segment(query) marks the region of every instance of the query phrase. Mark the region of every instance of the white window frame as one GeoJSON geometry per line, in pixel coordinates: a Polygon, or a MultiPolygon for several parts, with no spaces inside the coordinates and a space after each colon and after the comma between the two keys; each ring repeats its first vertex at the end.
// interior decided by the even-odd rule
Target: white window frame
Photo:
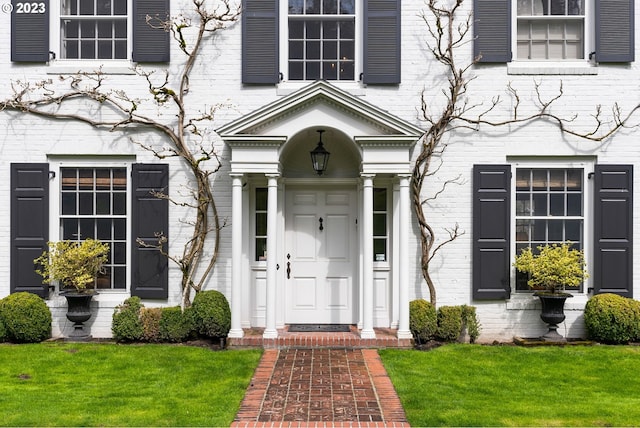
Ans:
{"type": "Polygon", "coordinates": [[[531,60],[527,58],[517,58],[517,0],[512,0],[512,14],[511,18],[512,38],[511,48],[512,56],[512,61],[508,63],[508,73],[516,75],[520,74],[529,75],[593,75],[597,74],[597,69],[595,61],[590,54],[595,51],[595,9],[594,0],[585,0],[584,37],[584,59],[570,60],[572,59],[562,60],[551,59],[549,60],[531,60]]]}
{"type": "MultiPolygon", "coordinates": [[[[594,209],[593,202],[593,181],[590,177],[595,168],[595,160],[586,159],[569,161],[560,159],[561,160],[518,160],[512,162],[510,222],[511,229],[510,244],[510,261],[514,261],[516,254],[516,175],[517,168],[552,169],[572,169],[579,168],[583,170],[583,247],[587,271],[592,277],[593,269],[593,232],[592,234],[594,209]]],[[[510,283],[512,296],[522,295],[531,296],[531,291],[516,290],[516,268],[511,265],[510,283]]],[[[586,278],[583,283],[582,290],[578,291],[570,290],[571,294],[586,297],[591,287],[590,279],[586,278]]]]}
{"type": "Polygon", "coordinates": [[[132,246],[131,237],[132,190],[131,186],[132,164],[132,160],[120,160],[111,158],[107,160],[103,160],[96,158],[91,160],[79,159],[75,159],[71,157],[57,157],[49,159],[49,166],[52,176],[50,180],[49,217],[49,228],[50,232],[49,241],[61,241],[61,169],[66,168],[125,168],[127,180],[126,201],[127,218],[126,225],[126,248],[125,287],[120,289],[100,289],[100,293],[130,293],[131,285],[131,265],[132,257],[131,250],[132,246]]]}
{"type": "MultiPolygon", "coordinates": [[[[288,45],[289,37],[288,16],[288,1],[281,1],[279,4],[279,32],[280,36],[279,47],[279,68],[282,74],[282,81],[299,86],[303,86],[309,83],[309,80],[289,80],[288,71],[289,52],[288,45]]],[[[355,4],[354,65],[354,80],[331,80],[332,84],[349,84],[358,83],[363,72],[363,33],[364,29],[363,24],[363,0],[354,0],[355,4]]]]}
{"type": "Polygon", "coordinates": [[[62,58],[61,4],[61,0],[53,0],[50,5],[50,51],[55,54],[55,59],[51,59],[49,63],[51,70],[47,71],[51,74],[62,73],[76,73],[80,70],[87,72],[95,71],[100,67],[102,72],[117,74],[135,74],[131,68],[131,58],[133,46],[132,42],[133,32],[132,10],[133,6],[131,1],[127,1],[127,59],[68,59],[62,58]]]}

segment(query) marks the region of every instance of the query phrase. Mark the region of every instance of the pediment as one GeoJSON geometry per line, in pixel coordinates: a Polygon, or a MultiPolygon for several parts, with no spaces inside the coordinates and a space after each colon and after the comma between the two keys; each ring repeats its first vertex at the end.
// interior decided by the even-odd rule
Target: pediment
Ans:
{"type": "Polygon", "coordinates": [[[216,131],[224,138],[236,136],[280,136],[293,135],[313,123],[318,125],[327,124],[339,129],[352,138],[368,136],[399,136],[419,138],[424,131],[412,124],[325,81],[317,81],[286,96],[268,104],[223,126],[216,131]]]}

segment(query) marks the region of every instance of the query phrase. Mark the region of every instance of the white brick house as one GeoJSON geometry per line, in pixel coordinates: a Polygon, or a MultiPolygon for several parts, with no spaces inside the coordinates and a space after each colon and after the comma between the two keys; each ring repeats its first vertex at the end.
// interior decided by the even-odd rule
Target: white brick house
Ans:
{"type": "MultiPolygon", "coordinates": [[[[399,337],[408,337],[408,301],[429,296],[420,272],[420,249],[409,188],[413,164],[427,123],[421,117],[421,100],[436,115],[443,107],[447,76],[424,43],[430,38],[422,14],[429,16],[423,0],[244,0],[242,19],[206,44],[190,80],[189,108],[196,110],[221,103],[209,136],[224,163],[213,179],[219,215],[225,219],[218,262],[206,288],[224,292],[232,306],[232,336],[241,337],[243,328],[265,327],[265,337],[277,337],[279,328],[291,323],[357,323],[363,337],[372,337],[377,326],[397,329],[399,337]],[[309,154],[319,141],[319,129],[330,156],[326,172],[319,176],[313,170],[309,154]]],[[[500,127],[459,128],[446,135],[448,145],[437,174],[426,183],[423,198],[430,198],[448,181],[456,180],[425,207],[430,222],[441,240],[456,223],[464,234],[444,247],[430,265],[441,305],[475,305],[482,327],[481,341],[508,340],[515,336],[537,336],[545,332],[536,300],[517,277],[511,263],[518,248],[569,239],[585,250],[590,276],[567,303],[567,318],[560,331],[570,337],[585,336],[581,310],[592,293],[614,292],[633,297],[640,293],[640,272],[633,268],[640,230],[632,213],[639,210],[632,189],[640,188],[632,171],[640,156],[635,127],[624,128],[604,142],[591,142],[562,132],[548,120],[500,127]]],[[[148,307],[180,304],[180,274],[176,267],[139,250],[134,241],[166,230],[170,252],[179,252],[189,236],[187,209],[148,197],[150,188],[168,188],[171,197],[181,199],[189,176],[179,160],[159,160],[118,132],[101,132],[82,124],[5,111],[0,114],[0,172],[5,178],[0,184],[0,297],[25,289],[43,295],[54,313],[54,335],[66,335],[72,327],[64,316],[66,304],[56,290],[43,286],[30,267],[47,241],[94,236],[112,244],[110,270],[95,301],[96,312],[89,324],[93,337],[110,337],[113,308],[132,295],[140,295],[148,307]]],[[[498,95],[502,101],[491,113],[491,119],[508,119],[515,109],[506,88],[516,88],[521,98],[518,114],[536,110],[536,84],[544,97],[553,97],[562,85],[563,96],[553,105],[553,114],[574,119],[569,125],[583,134],[592,129],[597,105],[609,121],[616,102],[625,116],[640,102],[640,79],[635,59],[635,0],[466,0],[459,17],[474,13],[472,29],[455,57],[462,67],[480,53],[483,60],[473,68],[467,95],[471,105],[491,103],[498,95]]],[[[10,42],[0,47],[0,99],[11,97],[11,82],[56,79],[59,74],[103,69],[109,85],[141,99],[149,99],[146,83],[128,70],[135,62],[158,72],[171,71],[185,58],[166,34],[143,25],[145,14],[189,14],[190,1],[146,0],[54,0],[30,2],[7,0],[0,15],[0,31],[10,42]]],[[[147,143],[162,144],[153,133],[137,137],[147,143]]],[[[150,114],[164,114],[147,103],[150,114]]],[[[640,113],[628,123],[640,123],[640,113]]]]}

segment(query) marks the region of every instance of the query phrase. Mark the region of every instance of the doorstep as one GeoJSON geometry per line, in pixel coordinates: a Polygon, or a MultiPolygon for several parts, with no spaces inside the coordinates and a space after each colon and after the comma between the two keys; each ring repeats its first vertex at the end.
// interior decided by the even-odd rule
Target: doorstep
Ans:
{"type": "Polygon", "coordinates": [[[361,338],[359,330],[355,326],[351,326],[350,332],[289,332],[287,327],[278,330],[278,338],[263,339],[263,328],[244,329],[244,338],[227,338],[227,347],[235,349],[244,348],[282,349],[291,348],[364,348],[368,349],[391,348],[398,348],[411,349],[414,345],[412,339],[398,339],[396,329],[374,328],[376,338],[366,339],[361,338]]]}

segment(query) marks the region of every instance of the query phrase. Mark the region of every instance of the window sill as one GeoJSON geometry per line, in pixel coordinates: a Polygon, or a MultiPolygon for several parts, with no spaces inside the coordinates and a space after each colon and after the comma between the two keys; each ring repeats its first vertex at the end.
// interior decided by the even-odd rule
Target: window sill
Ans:
{"type": "MultiPolygon", "coordinates": [[[[281,96],[286,96],[306,86],[310,85],[314,81],[284,81],[276,85],[276,95],[281,96]]],[[[365,96],[365,88],[360,82],[352,81],[328,81],[334,86],[346,91],[355,96],[365,96]]]]}
{"type": "Polygon", "coordinates": [[[591,63],[584,61],[562,62],[537,62],[522,61],[518,62],[512,62],[507,64],[507,70],[509,75],[598,75],[598,67],[591,63]]]}
{"type": "Polygon", "coordinates": [[[50,62],[47,70],[47,74],[53,74],[57,75],[62,74],[69,75],[83,73],[95,74],[100,70],[103,74],[116,75],[134,75],[135,73],[133,64],[128,61],[109,61],[109,62],[85,60],[55,60],[50,62]]]}

